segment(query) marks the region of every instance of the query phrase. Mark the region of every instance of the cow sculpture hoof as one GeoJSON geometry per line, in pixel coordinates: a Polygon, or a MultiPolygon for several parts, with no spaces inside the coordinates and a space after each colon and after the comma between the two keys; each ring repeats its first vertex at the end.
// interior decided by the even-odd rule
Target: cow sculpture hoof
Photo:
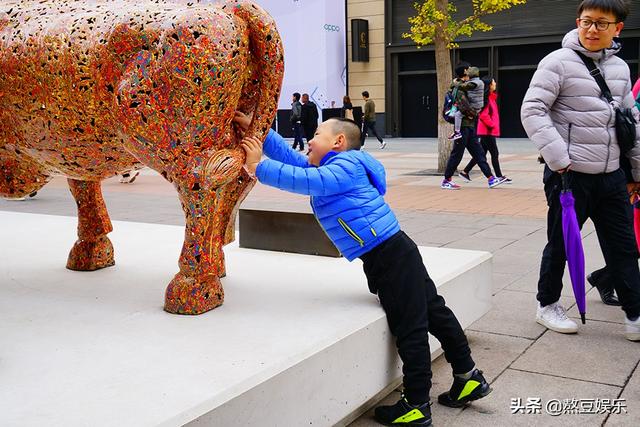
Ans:
{"type": "Polygon", "coordinates": [[[70,252],[66,268],[71,270],[82,271],[93,271],[115,265],[114,256],[114,252],[112,244],[109,238],[105,234],[94,240],[77,240],[70,252]]]}
{"type": "Polygon", "coordinates": [[[182,273],[178,273],[171,282],[166,290],[164,310],[170,313],[179,314],[196,315],[201,314],[222,305],[224,298],[224,292],[219,278],[215,275],[210,274],[198,277],[187,276],[182,273]]]}

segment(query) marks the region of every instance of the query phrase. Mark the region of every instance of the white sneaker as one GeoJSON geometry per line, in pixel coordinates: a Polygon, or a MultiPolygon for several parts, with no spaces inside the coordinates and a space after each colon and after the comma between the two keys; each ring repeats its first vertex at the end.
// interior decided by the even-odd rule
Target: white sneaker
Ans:
{"type": "Polygon", "coordinates": [[[577,333],[578,329],[577,324],[566,315],[566,311],[562,305],[557,302],[543,307],[538,302],[538,306],[536,316],[536,321],[540,324],[556,332],[568,334],[577,333]]]}
{"type": "Polygon", "coordinates": [[[132,171],[122,174],[120,179],[119,180],[120,183],[129,184],[133,183],[139,174],[141,172],[133,170],[132,171]]]}
{"type": "Polygon", "coordinates": [[[380,149],[384,149],[385,148],[387,144],[386,141],[382,141],[380,144],[380,149]]]}
{"type": "Polygon", "coordinates": [[[632,321],[625,316],[625,325],[626,323],[625,332],[626,338],[631,341],[640,341],[640,317],[636,318],[636,320],[632,321]]]}

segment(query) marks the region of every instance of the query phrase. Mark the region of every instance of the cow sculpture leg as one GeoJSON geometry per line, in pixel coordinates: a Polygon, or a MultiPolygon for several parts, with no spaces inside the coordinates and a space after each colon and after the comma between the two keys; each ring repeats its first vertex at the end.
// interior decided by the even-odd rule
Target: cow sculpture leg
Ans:
{"type": "Polygon", "coordinates": [[[220,280],[225,274],[225,264],[223,246],[227,241],[228,224],[236,210],[234,208],[247,194],[254,182],[241,168],[243,163],[243,153],[239,150],[220,150],[207,163],[202,181],[195,186],[192,182],[174,181],[186,218],[185,239],[179,261],[179,271],[168,286],[165,297],[165,311],[178,314],[200,314],[221,305],[224,300],[224,292],[220,280]]]}
{"type": "Polygon", "coordinates": [[[77,204],[78,212],[78,239],[70,252],[67,264],[67,269],[83,271],[91,271],[114,265],[114,253],[112,244],[107,235],[113,228],[102,195],[99,181],[83,181],[68,179],[68,183],[72,194],[77,204]]]}

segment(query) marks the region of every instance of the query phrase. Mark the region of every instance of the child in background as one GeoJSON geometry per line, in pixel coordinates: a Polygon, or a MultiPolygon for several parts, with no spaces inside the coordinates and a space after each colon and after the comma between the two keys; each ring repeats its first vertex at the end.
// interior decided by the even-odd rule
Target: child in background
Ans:
{"type": "MultiPolygon", "coordinates": [[[[476,67],[468,67],[465,78],[455,78],[453,81],[451,86],[452,90],[456,87],[465,93],[471,107],[476,116],[482,109],[484,105],[484,83],[479,77],[479,69],[476,67]]],[[[463,117],[463,113],[459,108],[454,115],[454,132],[449,136],[448,140],[456,140],[462,137],[461,130],[460,132],[463,117]]]]}

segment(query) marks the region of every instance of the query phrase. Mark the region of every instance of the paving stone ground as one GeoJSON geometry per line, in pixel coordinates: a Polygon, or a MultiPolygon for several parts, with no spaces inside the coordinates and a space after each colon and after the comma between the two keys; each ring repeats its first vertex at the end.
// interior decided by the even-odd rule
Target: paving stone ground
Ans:
{"type": "MultiPolygon", "coordinates": [[[[640,344],[626,341],[623,335],[623,313],[619,308],[603,306],[594,289],[588,292],[588,321],[575,336],[567,336],[548,331],[535,322],[535,293],[541,252],[546,240],[545,227],[546,204],[541,183],[542,168],[536,161],[537,154],[527,139],[504,139],[499,141],[502,169],[514,183],[488,190],[486,180],[475,170],[470,184],[457,180],[464,187],[457,192],[439,189],[441,176],[427,175],[437,167],[436,141],[432,139],[389,139],[386,150],[379,150],[376,143],[367,144],[367,150],[386,166],[389,187],[386,199],[395,211],[404,230],[420,245],[490,251],[493,255],[493,309],[469,328],[467,332],[474,358],[491,383],[494,391],[491,395],[463,409],[448,409],[433,403],[433,417],[435,426],[554,426],[640,426],[640,344]],[[594,413],[550,415],[545,413],[545,403],[552,401],[590,405],[589,400],[601,403],[615,399],[626,399],[626,413],[618,414],[594,413]],[[512,402],[519,398],[524,406],[528,399],[540,399],[543,407],[539,414],[512,413],[512,402]]],[[[152,171],[145,169],[134,184],[124,185],[113,179],[104,182],[103,190],[112,220],[117,220],[184,225],[183,214],[173,187],[152,171]]],[[[23,202],[0,201],[0,210],[75,216],[75,205],[63,178],[56,178],[34,198],[23,202]]],[[[307,198],[286,193],[258,184],[244,203],[243,207],[310,212],[307,198]]],[[[583,231],[587,271],[599,268],[603,262],[593,226],[589,221],[583,231]]],[[[434,361],[432,399],[449,387],[451,379],[450,367],[442,357],[434,361]]],[[[570,316],[577,317],[569,281],[566,276],[562,300],[571,309],[570,316]]],[[[350,424],[355,427],[376,426],[371,410],[350,424]]],[[[395,391],[382,401],[388,403],[398,399],[399,393],[395,391]]],[[[528,407],[535,410],[535,402],[528,407]]]]}

